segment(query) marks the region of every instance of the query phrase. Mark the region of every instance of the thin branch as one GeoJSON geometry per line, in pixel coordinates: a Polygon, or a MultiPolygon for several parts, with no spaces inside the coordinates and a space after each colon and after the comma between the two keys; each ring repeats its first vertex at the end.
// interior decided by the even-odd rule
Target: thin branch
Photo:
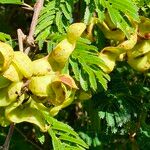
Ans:
{"type": "Polygon", "coordinates": [[[19,46],[19,50],[23,52],[23,43],[26,38],[26,34],[25,36],[21,29],[19,29],[17,30],[18,40],[19,46]]]}
{"type": "Polygon", "coordinates": [[[15,125],[13,122],[10,126],[9,131],[8,133],[4,144],[2,150],[9,150],[10,141],[13,134],[14,129],[15,125]]]}
{"type": "Polygon", "coordinates": [[[20,133],[20,134],[25,140],[26,141],[33,145],[35,147],[37,148],[35,149],[42,150],[39,146],[27,138],[25,134],[20,130],[16,127],[15,126],[15,130],[19,133],[20,133]]]}
{"type": "Polygon", "coordinates": [[[35,30],[37,23],[40,12],[43,6],[44,0],[38,0],[35,5],[34,8],[34,12],[31,24],[28,37],[27,36],[27,41],[29,45],[34,45],[34,36],[33,38],[35,30]]]}
{"type": "MultiPolygon", "coordinates": [[[[24,51],[27,54],[28,54],[31,49],[31,47],[35,46],[34,41],[34,34],[38,19],[40,12],[43,6],[44,0],[37,0],[36,4],[34,6],[34,13],[32,19],[32,21],[30,27],[28,36],[24,35],[24,33],[20,30],[22,29],[18,29],[17,31],[18,35],[18,39],[19,47],[20,51],[24,51]],[[24,50],[23,43],[27,44],[27,48],[24,50]]],[[[27,4],[24,3],[23,5],[30,9],[33,8],[31,7],[27,4]]]]}

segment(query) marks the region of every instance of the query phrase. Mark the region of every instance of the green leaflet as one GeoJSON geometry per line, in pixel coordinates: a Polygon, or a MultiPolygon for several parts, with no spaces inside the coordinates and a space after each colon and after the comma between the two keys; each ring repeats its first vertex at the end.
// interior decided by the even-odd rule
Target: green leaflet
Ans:
{"type": "Polygon", "coordinates": [[[139,19],[138,12],[137,14],[138,7],[137,9],[136,4],[135,6],[131,0],[118,1],[120,0],[112,0],[114,1],[111,0],[112,4],[113,2],[113,7],[116,9],[118,9],[122,11],[131,17],[136,21],[140,20],[139,19]]]}
{"type": "Polygon", "coordinates": [[[75,138],[71,137],[70,136],[66,134],[63,134],[59,136],[59,139],[66,141],[70,141],[69,142],[75,143],[82,146],[86,148],[88,148],[87,144],[84,143],[86,142],[84,142],[80,139],[75,138]]]}
{"type": "Polygon", "coordinates": [[[121,29],[125,34],[129,39],[131,32],[132,34],[132,29],[125,20],[122,16],[118,10],[114,9],[108,4],[107,6],[110,17],[112,21],[116,26],[116,27],[121,29]]]}
{"type": "Polygon", "coordinates": [[[52,142],[54,150],[63,150],[63,147],[62,147],[60,139],[56,137],[55,133],[53,132],[51,128],[48,130],[48,132],[50,135],[52,139],[52,142]]]}
{"type": "Polygon", "coordinates": [[[72,16],[68,10],[67,9],[65,4],[64,6],[63,2],[60,6],[60,7],[62,11],[62,12],[68,21],[69,20],[70,20],[72,16]]]}
{"type": "Polygon", "coordinates": [[[0,3],[5,4],[21,4],[25,1],[21,0],[0,0],[0,3]]]}
{"type": "Polygon", "coordinates": [[[70,150],[74,149],[81,150],[85,150],[85,148],[88,148],[87,144],[82,140],[81,139],[77,133],[68,125],[64,123],[60,122],[53,118],[48,115],[49,114],[43,113],[44,116],[48,123],[50,124],[51,128],[48,129],[48,132],[52,138],[53,146],[54,149],[57,150],[64,150],[64,148],[69,150],[70,148],[70,150]],[[68,144],[71,143],[73,144],[68,144]]]}
{"type": "Polygon", "coordinates": [[[114,117],[113,114],[106,112],[106,117],[107,125],[111,127],[114,127],[115,125],[114,117]]]}
{"type": "Polygon", "coordinates": [[[57,30],[59,33],[63,33],[68,25],[70,24],[72,20],[71,21],[72,17],[73,1],[64,1],[62,0],[58,1],[52,0],[51,2],[50,0],[42,10],[38,19],[38,25],[37,23],[35,34],[36,40],[38,43],[40,47],[41,50],[43,46],[43,43],[47,40],[48,36],[52,33],[56,33],[57,30]]]}
{"type": "Polygon", "coordinates": [[[76,80],[80,82],[81,87],[86,91],[90,88],[89,87],[95,91],[97,90],[97,80],[99,84],[100,83],[105,90],[107,89],[107,83],[110,79],[109,76],[102,71],[99,66],[102,62],[103,63],[99,57],[98,56],[98,51],[96,46],[90,45],[89,41],[86,39],[81,38],[77,43],[77,46],[71,56],[71,58],[69,62],[72,68],[73,73],[74,73],[76,80]]]}
{"type": "Polygon", "coordinates": [[[57,27],[59,32],[62,33],[63,33],[63,27],[62,16],[62,12],[58,11],[56,14],[56,21],[55,19],[56,25],[57,27]]]}
{"type": "Polygon", "coordinates": [[[75,76],[75,78],[78,82],[79,80],[79,74],[80,76],[79,69],[80,71],[78,63],[75,63],[77,62],[73,59],[69,59],[69,62],[71,66],[75,76]]]}

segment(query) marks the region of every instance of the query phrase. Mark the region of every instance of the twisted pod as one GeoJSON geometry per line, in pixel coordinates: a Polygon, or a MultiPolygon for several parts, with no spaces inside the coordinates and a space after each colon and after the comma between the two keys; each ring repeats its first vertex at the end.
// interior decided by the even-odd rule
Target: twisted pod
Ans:
{"type": "Polygon", "coordinates": [[[14,56],[14,52],[11,46],[5,43],[1,42],[0,43],[0,73],[7,69],[11,63],[14,56]]]}
{"type": "Polygon", "coordinates": [[[32,61],[25,53],[18,51],[14,52],[12,48],[7,44],[0,42],[0,124],[3,126],[8,126],[11,122],[18,123],[25,121],[32,123],[38,126],[43,132],[47,131],[48,127],[42,113],[45,112],[50,115],[54,116],[63,108],[71,104],[74,99],[75,91],[78,89],[73,79],[68,75],[64,75],[60,74],[61,68],[62,70],[70,55],[73,51],[75,47],[77,39],[81,36],[86,27],[86,25],[82,23],[76,23],[69,26],[66,38],[59,43],[50,54],[42,58],[32,61]]]}
{"type": "Polygon", "coordinates": [[[86,25],[83,23],[75,23],[70,26],[69,27],[67,33],[67,38],[66,38],[63,40],[57,45],[49,56],[49,58],[48,58],[51,65],[54,71],[60,71],[65,65],[69,57],[73,51],[75,47],[77,39],[78,39],[86,28],[86,25]]]}
{"type": "Polygon", "coordinates": [[[99,57],[103,62],[104,63],[100,65],[101,68],[104,72],[109,73],[114,69],[117,59],[118,61],[121,57],[122,60],[121,55],[125,53],[134,47],[134,46],[137,42],[137,32],[136,32],[132,35],[131,35],[130,39],[127,40],[119,44],[118,46],[114,47],[106,47],[99,53],[99,57]]]}
{"type": "Polygon", "coordinates": [[[131,49],[131,50],[127,52],[128,60],[129,61],[127,61],[130,66],[134,69],[138,71],[143,72],[149,69],[150,69],[150,40],[143,40],[139,42],[131,49]]]}

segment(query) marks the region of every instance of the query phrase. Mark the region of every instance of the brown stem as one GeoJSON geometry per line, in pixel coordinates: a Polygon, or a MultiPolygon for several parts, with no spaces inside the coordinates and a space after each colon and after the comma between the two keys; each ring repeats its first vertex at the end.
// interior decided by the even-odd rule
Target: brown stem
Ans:
{"type": "Polygon", "coordinates": [[[13,122],[10,126],[9,131],[8,133],[4,144],[2,150],[9,150],[10,141],[13,134],[14,129],[15,125],[13,122]]]}
{"type": "Polygon", "coordinates": [[[34,34],[36,25],[37,25],[38,17],[43,6],[44,0],[38,0],[35,5],[34,8],[34,12],[31,24],[28,37],[27,36],[27,41],[29,44],[30,45],[34,45],[34,36],[33,38],[34,34]]]}
{"type": "Polygon", "coordinates": [[[34,34],[38,19],[40,12],[43,6],[44,0],[37,0],[37,1],[34,7],[34,13],[32,19],[32,21],[30,27],[28,36],[24,35],[24,33],[20,30],[22,29],[18,29],[17,31],[18,35],[19,47],[20,51],[23,51],[23,49],[26,54],[28,54],[32,46],[35,46],[34,41],[34,34]],[[28,45],[26,49],[24,50],[23,44],[24,43],[26,43],[28,45]]]}

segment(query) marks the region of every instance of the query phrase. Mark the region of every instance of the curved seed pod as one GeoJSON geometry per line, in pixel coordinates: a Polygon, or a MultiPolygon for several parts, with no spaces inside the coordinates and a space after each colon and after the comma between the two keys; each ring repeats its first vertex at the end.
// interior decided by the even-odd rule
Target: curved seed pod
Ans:
{"type": "Polygon", "coordinates": [[[2,72],[6,70],[9,66],[11,63],[14,56],[14,52],[11,46],[5,43],[1,42],[0,43],[0,72],[2,72]]]}
{"type": "Polygon", "coordinates": [[[150,62],[149,58],[150,50],[150,40],[143,40],[136,44],[134,48],[127,52],[128,60],[128,64],[133,68],[138,71],[143,72],[149,69],[150,67],[150,62]]]}
{"type": "Polygon", "coordinates": [[[19,123],[23,122],[27,122],[32,123],[36,125],[44,132],[46,132],[47,131],[49,127],[47,126],[46,121],[43,116],[41,112],[38,109],[34,108],[33,104],[31,103],[33,102],[31,99],[31,102],[26,104],[22,104],[22,103],[24,99],[24,95],[20,96],[18,102],[15,102],[8,106],[5,111],[5,115],[10,122],[19,123]]]}
{"type": "Polygon", "coordinates": [[[60,110],[68,106],[72,103],[74,99],[75,91],[73,91],[69,98],[65,99],[63,103],[60,105],[58,105],[50,109],[50,113],[52,116],[56,116],[59,112],[60,110]]]}
{"type": "Polygon", "coordinates": [[[103,59],[104,65],[102,63],[100,66],[103,71],[107,73],[109,73],[114,69],[116,62],[117,57],[121,54],[125,52],[126,51],[122,48],[116,47],[107,47],[103,49],[99,54],[99,57],[102,61],[103,59]]]}
{"type": "Polygon", "coordinates": [[[5,127],[6,127],[11,124],[10,123],[6,118],[5,115],[5,107],[0,107],[0,126],[5,127]]]}
{"type": "Polygon", "coordinates": [[[68,98],[71,96],[72,92],[76,90],[77,88],[77,87],[73,79],[68,75],[62,75],[60,76],[53,80],[53,81],[50,86],[51,87],[49,97],[50,97],[50,101],[53,105],[57,106],[61,104],[68,98]]]}
{"type": "Polygon", "coordinates": [[[104,21],[101,25],[101,23],[97,23],[98,27],[100,28],[106,38],[112,40],[119,41],[123,41],[125,39],[125,35],[120,29],[112,30],[109,28],[105,22],[104,21]]]}
{"type": "Polygon", "coordinates": [[[47,97],[49,95],[50,85],[54,77],[54,75],[44,75],[46,76],[33,77],[31,78],[29,84],[29,88],[34,95],[41,97],[47,97]]]}
{"type": "Polygon", "coordinates": [[[10,99],[9,100],[7,93],[8,95],[8,88],[4,88],[0,90],[0,107],[8,106],[11,102],[10,99]]]}
{"type": "Polygon", "coordinates": [[[28,56],[28,55],[20,51],[16,51],[15,53],[14,51],[14,57],[13,61],[16,66],[17,66],[19,70],[23,75],[24,77],[29,78],[32,76],[32,64],[31,60],[28,56]]]}
{"type": "Polygon", "coordinates": [[[47,57],[46,57],[32,61],[33,75],[36,76],[41,76],[54,73],[52,70],[51,66],[47,59],[47,57]]]}
{"type": "Polygon", "coordinates": [[[130,39],[127,40],[118,45],[117,47],[122,48],[125,50],[129,50],[133,48],[137,42],[137,32],[136,32],[132,35],[131,35],[130,39]]]}
{"type": "Polygon", "coordinates": [[[70,42],[74,44],[78,38],[79,38],[86,28],[86,25],[83,23],[75,23],[71,25],[70,25],[67,31],[67,38],[69,41],[70,42]]]}
{"type": "Polygon", "coordinates": [[[150,19],[142,16],[140,17],[141,23],[138,24],[138,35],[143,38],[148,39],[150,39],[150,19]]]}
{"type": "Polygon", "coordinates": [[[86,27],[87,26],[83,23],[75,23],[70,26],[69,26],[67,34],[67,38],[61,41],[54,49],[48,57],[48,59],[53,70],[56,71],[60,71],[65,65],[65,64],[69,58],[69,57],[73,51],[75,47],[76,41],[81,35],[85,29],[86,27]]]}
{"type": "Polygon", "coordinates": [[[96,18],[93,17],[93,19],[92,17],[87,27],[86,32],[87,33],[86,37],[92,42],[96,41],[95,40],[93,33],[93,29],[95,24],[96,24],[96,18]]]}
{"type": "Polygon", "coordinates": [[[105,73],[109,73],[114,69],[116,62],[116,55],[109,53],[106,54],[100,53],[99,56],[102,61],[103,59],[104,65],[101,64],[100,67],[105,73]]]}
{"type": "Polygon", "coordinates": [[[23,82],[15,82],[11,84],[8,88],[8,98],[9,98],[11,102],[16,100],[19,95],[21,95],[21,89],[23,85],[23,82]]]}
{"type": "Polygon", "coordinates": [[[112,30],[116,29],[116,25],[112,22],[108,12],[106,12],[105,15],[105,19],[104,20],[105,22],[111,30],[112,30]]]}
{"type": "Polygon", "coordinates": [[[22,74],[14,63],[12,63],[9,67],[3,74],[3,76],[13,82],[17,82],[22,80],[23,79],[23,75],[22,74]]]}
{"type": "Polygon", "coordinates": [[[138,71],[143,72],[149,69],[150,69],[150,62],[148,57],[146,54],[135,58],[129,58],[128,60],[128,64],[134,69],[138,71]]]}
{"type": "Polygon", "coordinates": [[[84,90],[80,90],[78,94],[78,98],[80,102],[81,101],[88,100],[92,98],[92,92],[90,91],[85,92],[84,90]]]}
{"type": "Polygon", "coordinates": [[[54,49],[49,56],[48,61],[49,59],[50,64],[55,71],[57,70],[61,70],[65,65],[65,64],[69,58],[70,55],[73,51],[75,47],[75,44],[70,43],[67,39],[65,39],[59,43],[54,49]]]}
{"type": "Polygon", "coordinates": [[[7,87],[11,82],[11,81],[6,78],[5,77],[1,75],[0,78],[0,89],[3,88],[7,87]]]}
{"type": "Polygon", "coordinates": [[[52,116],[56,116],[62,108],[60,104],[59,106],[56,106],[50,109],[50,115],[52,116]]]}
{"type": "Polygon", "coordinates": [[[150,52],[150,40],[143,40],[141,41],[134,46],[133,49],[132,49],[129,51],[127,53],[128,58],[135,58],[147,53],[150,52]]]}

